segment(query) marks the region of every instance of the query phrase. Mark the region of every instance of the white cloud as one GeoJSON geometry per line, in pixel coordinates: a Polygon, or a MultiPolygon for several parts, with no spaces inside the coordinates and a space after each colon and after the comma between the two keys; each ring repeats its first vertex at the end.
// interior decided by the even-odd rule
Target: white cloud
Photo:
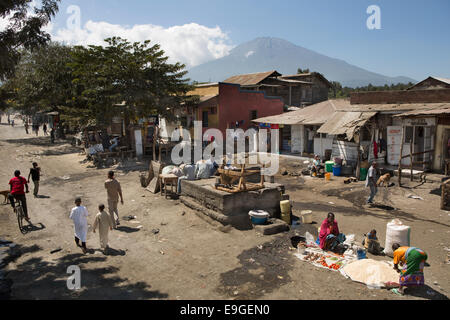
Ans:
{"type": "Polygon", "coordinates": [[[250,51],[246,53],[245,57],[247,58],[255,53],[254,51],[250,51]]]}
{"type": "MultiPolygon", "coordinates": [[[[185,63],[188,68],[195,66],[208,61],[226,56],[233,47],[227,34],[222,31],[220,27],[211,28],[194,23],[166,28],[160,26],[148,24],[143,25],[125,26],[103,22],[88,21],[83,28],[59,29],[52,32],[52,40],[66,43],[74,45],[104,45],[104,39],[109,37],[116,36],[126,39],[131,42],[150,40],[154,43],[160,44],[166,55],[171,63],[178,62],[185,63]]],[[[51,24],[48,29],[54,29],[51,24]]]]}

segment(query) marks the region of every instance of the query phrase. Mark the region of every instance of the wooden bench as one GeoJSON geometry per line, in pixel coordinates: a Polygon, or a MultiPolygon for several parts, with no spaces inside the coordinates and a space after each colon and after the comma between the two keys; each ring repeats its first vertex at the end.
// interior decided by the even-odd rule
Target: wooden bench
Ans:
{"type": "Polygon", "coordinates": [[[177,194],[178,181],[178,177],[176,175],[172,174],[160,174],[159,177],[160,183],[161,197],[164,193],[166,200],[167,198],[167,189],[169,185],[171,189],[171,194],[177,194]],[[175,192],[173,189],[175,186],[175,192]]]}

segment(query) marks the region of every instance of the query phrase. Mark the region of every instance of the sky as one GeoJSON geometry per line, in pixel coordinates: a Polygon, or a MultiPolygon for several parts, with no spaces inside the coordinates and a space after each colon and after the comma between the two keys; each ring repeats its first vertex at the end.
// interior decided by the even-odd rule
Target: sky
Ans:
{"type": "Polygon", "coordinates": [[[134,41],[151,40],[160,44],[172,62],[179,61],[186,64],[188,68],[227,55],[233,47],[259,37],[278,37],[314,51],[387,76],[407,76],[420,81],[431,75],[450,78],[450,0],[286,0],[148,0],[61,0],[59,12],[48,28],[53,40],[74,44],[101,44],[104,38],[115,35],[134,41]],[[366,13],[371,4],[380,8],[380,29],[369,29],[366,22],[374,12],[366,13]]]}

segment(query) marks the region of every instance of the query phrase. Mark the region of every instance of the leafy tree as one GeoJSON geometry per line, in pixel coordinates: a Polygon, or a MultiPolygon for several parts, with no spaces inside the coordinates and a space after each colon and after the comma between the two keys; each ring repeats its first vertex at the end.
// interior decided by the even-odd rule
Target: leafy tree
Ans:
{"type": "Polygon", "coordinates": [[[123,111],[132,118],[137,117],[142,117],[157,113],[169,119],[173,119],[175,109],[180,107],[182,103],[189,102],[190,97],[186,97],[186,93],[194,88],[188,84],[189,79],[182,79],[188,72],[184,70],[185,66],[179,63],[173,64],[166,63],[168,59],[157,44],[150,46],[150,41],[131,43],[119,37],[105,39],[108,46],[101,46],[75,47],[71,55],[73,60],[69,65],[73,71],[73,84],[80,88],[80,95],[75,97],[78,106],[85,106],[85,112],[81,115],[86,119],[96,119],[97,123],[107,123],[115,115],[123,111]]]}
{"type": "Polygon", "coordinates": [[[333,87],[329,90],[329,98],[346,98],[350,97],[350,94],[354,92],[382,91],[405,90],[413,85],[412,81],[407,84],[400,83],[396,84],[391,84],[390,86],[386,84],[383,86],[374,86],[370,84],[366,86],[353,88],[347,87],[343,87],[339,82],[333,81],[332,83],[333,87]]]}
{"type": "Polygon", "coordinates": [[[297,70],[297,74],[311,73],[310,72],[309,67],[308,69],[304,69],[298,68],[297,70]]]}
{"type": "Polygon", "coordinates": [[[38,111],[56,110],[60,106],[70,106],[74,105],[72,97],[76,93],[72,81],[72,72],[68,65],[71,61],[70,51],[74,50],[70,47],[54,43],[48,45],[37,49],[32,52],[28,51],[24,52],[20,61],[16,68],[15,75],[6,82],[5,87],[9,91],[14,93],[12,103],[15,108],[26,114],[32,114],[38,111]]]}
{"type": "Polygon", "coordinates": [[[31,9],[32,0],[0,0],[0,17],[9,20],[9,24],[5,30],[0,31],[0,80],[4,80],[14,74],[15,67],[20,59],[21,54],[21,49],[33,50],[47,43],[50,39],[50,35],[41,29],[48,24],[53,16],[57,13],[59,0],[41,0],[41,7],[35,6],[33,14],[27,14],[31,9]]]}

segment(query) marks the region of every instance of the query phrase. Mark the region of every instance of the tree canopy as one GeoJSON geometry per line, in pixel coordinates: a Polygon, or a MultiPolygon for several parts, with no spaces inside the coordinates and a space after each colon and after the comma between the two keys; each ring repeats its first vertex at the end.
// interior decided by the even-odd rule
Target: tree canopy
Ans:
{"type": "Polygon", "coordinates": [[[179,63],[169,64],[166,57],[158,44],[150,46],[150,41],[131,43],[119,37],[105,39],[107,46],[94,46],[84,47],[80,46],[74,47],[71,55],[73,60],[69,65],[73,72],[73,84],[81,88],[80,95],[75,96],[78,105],[84,105],[88,110],[90,119],[95,117],[99,122],[105,119],[109,119],[120,111],[126,110],[130,116],[143,117],[156,113],[168,118],[173,118],[173,111],[186,101],[186,93],[193,89],[188,83],[189,79],[182,79],[188,72],[184,70],[185,65],[179,63]]]}
{"type": "Polygon", "coordinates": [[[33,50],[45,44],[50,40],[50,36],[47,32],[43,31],[43,27],[47,25],[58,10],[58,2],[61,0],[41,0],[41,6],[33,7],[33,11],[30,15],[32,0],[2,0],[0,3],[0,17],[8,20],[9,23],[5,30],[0,30],[0,80],[4,80],[14,74],[15,68],[20,59],[22,49],[33,50]]]}
{"type": "Polygon", "coordinates": [[[175,110],[184,104],[196,101],[195,97],[186,96],[187,92],[193,89],[188,83],[189,79],[183,79],[187,72],[184,65],[177,63],[173,64],[167,63],[168,59],[158,45],[150,45],[150,41],[132,43],[120,38],[110,38],[105,40],[106,46],[73,47],[52,43],[31,52],[25,51],[16,69],[15,75],[1,86],[0,98],[8,96],[8,105],[26,114],[32,114],[41,111],[60,110],[66,120],[83,124],[91,123],[106,124],[115,116],[125,113],[132,119],[143,117],[153,114],[160,114],[169,119],[173,119],[175,110]]]}
{"type": "Polygon", "coordinates": [[[350,97],[350,94],[354,92],[380,91],[404,90],[414,85],[412,82],[405,84],[401,83],[381,86],[373,86],[371,83],[366,86],[358,87],[354,88],[346,87],[342,87],[341,83],[337,82],[338,81],[334,81],[330,83],[334,86],[329,90],[329,98],[346,98],[350,97]]]}

